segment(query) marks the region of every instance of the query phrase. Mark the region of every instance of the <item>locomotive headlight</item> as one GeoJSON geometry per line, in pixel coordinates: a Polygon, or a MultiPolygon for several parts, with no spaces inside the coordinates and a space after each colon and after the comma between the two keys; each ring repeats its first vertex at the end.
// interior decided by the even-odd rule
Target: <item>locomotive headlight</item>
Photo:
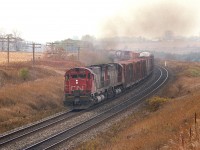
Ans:
{"type": "Polygon", "coordinates": [[[78,84],[78,80],[76,80],[76,84],[78,84]]]}

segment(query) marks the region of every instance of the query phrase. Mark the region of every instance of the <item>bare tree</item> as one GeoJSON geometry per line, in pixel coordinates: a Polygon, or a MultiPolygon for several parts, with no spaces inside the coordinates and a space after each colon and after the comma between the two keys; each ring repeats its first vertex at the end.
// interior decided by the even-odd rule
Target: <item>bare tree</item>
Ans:
{"type": "Polygon", "coordinates": [[[174,32],[170,30],[166,30],[168,31],[165,31],[164,35],[164,39],[167,40],[173,40],[174,38],[174,32]]]}
{"type": "Polygon", "coordinates": [[[14,43],[13,44],[14,48],[16,51],[20,51],[21,46],[21,42],[24,40],[19,36],[21,36],[20,32],[16,30],[13,30],[12,32],[12,36],[14,39],[14,43]]]}
{"type": "Polygon", "coordinates": [[[81,37],[82,41],[85,41],[93,43],[95,41],[95,37],[90,35],[84,35],[83,37],[82,35],[82,39],[81,37]]]}
{"type": "Polygon", "coordinates": [[[2,30],[0,30],[0,39],[1,39],[0,43],[0,47],[1,51],[4,51],[5,47],[4,46],[5,41],[2,39],[6,37],[6,35],[4,31],[2,30]]]}

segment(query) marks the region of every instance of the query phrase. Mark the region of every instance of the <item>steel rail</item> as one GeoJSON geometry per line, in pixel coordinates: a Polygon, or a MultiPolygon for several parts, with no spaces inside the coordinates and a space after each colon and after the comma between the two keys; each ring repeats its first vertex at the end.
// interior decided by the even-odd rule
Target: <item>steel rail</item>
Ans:
{"type": "Polygon", "coordinates": [[[44,140],[29,146],[30,147],[26,147],[25,150],[30,149],[48,149],[57,145],[72,138],[73,137],[95,126],[95,125],[99,124],[105,120],[114,116],[135,104],[139,102],[143,99],[148,96],[154,92],[164,84],[168,78],[168,71],[164,68],[162,66],[162,69],[166,71],[166,76],[162,82],[152,90],[148,92],[144,95],[142,95],[145,92],[155,85],[156,85],[156,83],[160,81],[160,80],[163,76],[163,73],[161,69],[159,68],[161,74],[160,75],[158,79],[151,85],[141,92],[135,95],[134,97],[130,98],[123,102],[97,115],[85,121],[84,121],[77,125],[69,129],[63,131],[48,138],[44,140]],[[95,122],[97,123],[91,124],[88,123],[91,122],[97,118],[101,118],[106,113],[109,115],[104,118],[105,119],[96,119],[99,121],[95,122]],[[87,127],[77,132],[74,131],[77,131],[79,127],[80,128],[86,124],[88,124],[90,125],[87,125],[87,127]],[[137,96],[140,96],[141,95],[141,96],[138,100],[131,102],[132,100],[133,98],[137,98],[137,96]],[[111,112],[116,109],[119,109],[114,112],[115,113],[111,112]],[[66,138],[61,137],[65,134],[66,138]],[[124,108],[121,106],[125,105],[125,107],[124,108]],[[67,134],[71,134],[70,136],[68,135],[67,137],[67,134]],[[130,104],[127,103],[129,103],[130,101],[130,104]],[[73,133],[74,132],[76,133],[73,133]]]}
{"type": "MultiPolygon", "coordinates": [[[[7,134],[0,137],[0,146],[3,146],[8,144],[14,141],[19,140],[19,139],[34,133],[38,131],[46,128],[61,122],[67,119],[69,119],[75,116],[78,116],[78,114],[70,115],[67,114],[73,112],[71,111],[67,111],[69,112],[65,112],[56,116],[55,117],[46,119],[41,122],[33,124],[21,129],[15,131],[7,134]]],[[[110,101],[104,101],[100,103],[102,104],[95,105],[87,110],[92,110],[101,105],[104,105],[112,101],[120,96],[125,94],[133,90],[134,89],[131,89],[127,91],[126,92],[116,96],[116,97],[109,100],[110,101]]],[[[139,85],[134,86],[137,87],[139,87],[139,85]]],[[[81,111],[84,112],[86,111],[81,111]]],[[[142,86],[144,86],[143,84],[142,86]]]]}
{"type": "Polygon", "coordinates": [[[75,115],[77,115],[71,111],[66,111],[68,112],[65,112],[56,116],[55,117],[46,119],[41,122],[37,123],[34,124],[18,130],[12,132],[8,134],[4,135],[0,137],[0,146],[2,146],[8,144],[13,141],[18,139],[35,132],[40,130],[44,128],[46,128],[57,123],[70,118],[74,116],[75,115]]]}

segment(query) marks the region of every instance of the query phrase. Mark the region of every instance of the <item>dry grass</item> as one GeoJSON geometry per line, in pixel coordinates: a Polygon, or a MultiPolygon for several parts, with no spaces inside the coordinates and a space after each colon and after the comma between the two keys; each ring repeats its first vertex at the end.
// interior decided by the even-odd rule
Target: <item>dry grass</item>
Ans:
{"type": "MultiPolygon", "coordinates": [[[[156,112],[151,114],[147,116],[142,116],[143,119],[138,119],[138,121],[134,123],[134,122],[126,129],[118,133],[117,137],[118,137],[116,141],[112,142],[101,149],[131,149],[129,150],[136,149],[160,149],[164,147],[168,141],[172,140],[177,143],[178,147],[181,147],[180,143],[181,143],[177,138],[179,129],[182,124],[189,124],[191,118],[192,118],[195,111],[199,114],[200,114],[199,110],[200,104],[196,104],[194,97],[192,99],[188,99],[188,98],[176,100],[177,101],[172,101],[165,105],[165,107],[156,112]],[[198,105],[195,108],[194,105],[198,105]]],[[[168,149],[170,149],[171,145],[167,145],[168,149]]],[[[174,147],[174,149],[179,149],[176,147],[174,147]]],[[[130,118],[129,120],[131,122],[132,122],[130,118]]],[[[200,95],[197,96],[200,97],[200,95]]]]}
{"type": "Polygon", "coordinates": [[[16,127],[38,120],[62,110],[65,109],[62,102],[63,98],[63,89],[64,75],[65,71],[72,67],[83,65],[77,61],[60,61],[44,60],[39,52],[35,54],[36,61],[34,65],[32,63],[32,53],[14,52],[10,52],[10,62],[11,63],[7,64],[7,52],[0,52],[0,133],[7,131],[16,127]],[[24,69],[28,71],[28,75],[24,78],[20,75],[20,71],[24,69]],[[38,57],[41,60],[37,60],[38,57]]]}
{"type": "MultiPolygon", "coordinates": [[[[31,61],[33,58],[33,53],[23,52],[10,52],[9,57],[9,61],[12,62],[16,62],[31,61]]],[[[0,58],[0,63],[7,63],[8,59],[7,52],[0,52],[0,56],[1,60],[0,58]]],[[[35,59],[39,59],[43,57],[43,54],[41,53],[35,53],[35,59]]]]}
{"type": "Polygon", "coordinates": [[[149,111],[148,105],[144,104],[140,108],[140,110],[134,113],[120,122],[114,125],[106,132],[102,133],[96,138],[79,146],[78,149],[89,149],[130,150],[143,149],[147,150],[162,149],[171,149],[175,150],[180,149],[200,149],[199,138],[199,125],[195,131],[194,124],[194,115],[196,111],[198,119],[200,115],[200,83],[200,78],[197,74],[200,63],[173,62],[169,62],[168,65],[169,68],[174,75],[169,82],[168,86],[164,87],[157,95],[170,98],[171,100],[164,103],[157,111],[153,112],[149,111]],[[190,127],[192,130],[192,137],[189,136],[189,131],[190,127]]]}
{"type": "Polygon", "coordinates": [[[9,65],[5,65],[1,64],[0,67],[0,131],[1,133],[22,125],[38,120],[62,110],[65,109],[62,102],[63,98],[63,87],[64,77],[63,77],[65,70],[71,67],[75,66],[80,65],[80,62],[64,61],[60,62],[48,61],[40,61],[33,66],[31,62],[11,63],[9,65]],[[20,77],[19,71],[25,67],[28,71],[28,76],[25,80],[20,77]],[[59,67],[59,70],[56,69],[59,67]]]}
{"type": "Polygon", "coordinates": [[[28,118],[35,115],[39,116],[39,113],[41,113],[45,111],[49,111],[55,109],[62,108],[63,106],[62,102],[63,88],[63,77],[49,77],[42,80],[32,81],[26,82],[18,85],[8,86],[4,87],[0,89],[0,131],[2,132],[8,130],[17,126],[20,124],[23,124],[27,122],[27,118],[28,118]]]}
{"type": "Polygon", "coordinates": [[[52,76],[58,76],[58,75],[55,71],[51,70],[43,69],[38,67],[26,66],[22,67],[16,68],[9,67],[9,69],[0,68],[0,87],[6,86],[13,84],[17,84],[29,81],[33,81],[35,80],[44,78],[52,76]],[[20,70],[23,69],[27,69],[28,71],[27,78],[24,80],[20,74],[20,70]]]}

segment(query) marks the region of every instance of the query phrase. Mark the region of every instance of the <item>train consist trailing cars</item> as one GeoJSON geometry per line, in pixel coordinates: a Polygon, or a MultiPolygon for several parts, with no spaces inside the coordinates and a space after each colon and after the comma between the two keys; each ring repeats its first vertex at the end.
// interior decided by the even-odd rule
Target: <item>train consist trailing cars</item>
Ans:
{"type": "Polygon", "coordinates": [[[142,80],[148,76],[153,72],[154,64],[154,57],[148,52],[137,53],[129,52],[129,56],[127,56],[128,52],[126,52],[126,55],[119,55],[119,51],[116,56],[116,62],[107,64],[102,64],[85,67],[76,67],[69,70],[65,73],[64,90],[64,104],[70,107],[77,109],[87,108],[94,104],[113,97],[131,87],[142,80]],[[126,58],[121,59],[120,56],[125,56],[126,58]]]}

